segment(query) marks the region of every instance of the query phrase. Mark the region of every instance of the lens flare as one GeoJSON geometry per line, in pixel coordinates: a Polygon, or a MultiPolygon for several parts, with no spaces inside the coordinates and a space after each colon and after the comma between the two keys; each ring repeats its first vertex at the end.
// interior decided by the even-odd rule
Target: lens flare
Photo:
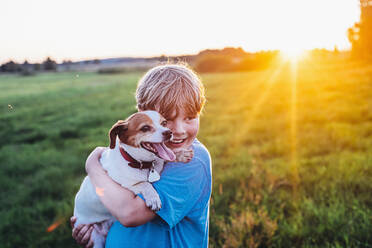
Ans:
{"type": "Polygon", "coordinates": [[[49,226],[46,230],[47,232],[51,232],[55,230],[58,226],[62,224],[63,220],[64,219],[60,219],[58,220],[49,226]]]}
{"type": "Polygon", "coordinates": [[[302,48],[296,47],[288,47],[284,49],[279,50],[281,51],[281,55],[284,60],[289,61],[298,61],[298,60],[303,58],[306,54],[306,50],[302,48]]]}
{"type": "Polygon", "coordinates": [[[96,194],[100,196],[104,196],[104,188],[96,187],[96,194]]]}

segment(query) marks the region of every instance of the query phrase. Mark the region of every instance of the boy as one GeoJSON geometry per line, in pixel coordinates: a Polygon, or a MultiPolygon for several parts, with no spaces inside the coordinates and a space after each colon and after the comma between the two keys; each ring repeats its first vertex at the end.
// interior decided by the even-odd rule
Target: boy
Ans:
{"type": "MultiPolygon", "coordinates": [[[[159,211],[155,212],[147,208],[141,195],[135,195],[130,191],[116,184],[105,172],[99,163],[99,156],[105,148],[96,148],[89,156],[86,163],[86,170],[92,182],[95,187],[104,188],[104,194],[99,198],[105,206],[118,221],[112,225],[106,239],[106,247],[148,247],[152,246],[161,247],[208,247],[209,203],[211,192],[211,160],[207,150],[196,138],[199,127],[199,116],[205,103],[204,90],[203,86],[196,74],[190,69],[183,65],[166,64],[152,68],[143,76],[138,85],[136,95],[138,111],[149,110],[155,110],[164,116],[167,121],[167,126],[173,133],[173,138],[166,145],[175,152],[181,149],[193,149],[195,157],[188,163],[180,163],[174,162],[166,164],[161,175],[161,179],[153,184],[162,202],[162,207],[159,211]]],[[[81,225],[73,229],[73,236],[79,244],[91,247],[93,242],[89,240],[93,226],[88,225],[81,225]]],[[[71,220],[72,224],[76,221],[73,216],[71,220]]]]}

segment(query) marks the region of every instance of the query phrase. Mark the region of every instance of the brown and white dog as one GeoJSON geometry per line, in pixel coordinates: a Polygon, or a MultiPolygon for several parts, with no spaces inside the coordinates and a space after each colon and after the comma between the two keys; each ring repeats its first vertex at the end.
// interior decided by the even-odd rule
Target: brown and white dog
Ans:
{"type": "MultiPolygon", "coordinates": [[[[161,201],[157,193],[151,183],[160,179],[160,175],[165,161],[174,161],[177,157],[170,149],[165,146],[164,142],[172,138],[172,133],[166,126],[166,121],[158,112],[152,111],[144,111],[133,114],[124,121],[121,120],[114,124],[109,132],[110,142],[110,148],[103,152],[100,161],[103,167],[111,178],[121,185],[137,194],[141,193],[145,200],[147,206],[154,210],[159,210],[161,207],[161,201]]],[[[84,180],[76,196],[75,201],[74,214],[77,218],[75,225],[101,222],[101,225],[96,225],[92,233],[92,238],[94,242],[94,247],[104,247],[106,235],[110,226],[115,220],[99,199],[98,194],[100,194],[99,189],[95,189],[87,175],[84,180]]],[[[185,151],[176,159],[181,162],[187,162],[193,156],[192,151],[185,151]]]]}

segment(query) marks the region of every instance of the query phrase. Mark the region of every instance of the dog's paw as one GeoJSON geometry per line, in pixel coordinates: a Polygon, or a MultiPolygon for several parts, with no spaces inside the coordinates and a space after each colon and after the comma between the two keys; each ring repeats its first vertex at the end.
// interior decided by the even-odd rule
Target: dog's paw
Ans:
{"type": "Polygon", "coordinates": [[[145,198],[146,206],[150,208],[151,210],[156,211],[160,210],[161,208],[161,202],[160,198],[158,194],[154,194],[154,195],[145,198]]]}
{"type": "Polygon", "coordinates": [[[191,161],[194,155],[194,152],[192,148],[188,149],[186,149],[180,150],[175,152],[176,157],[176,161],[178,162],[182,162],[187,163],[191,161]]]}

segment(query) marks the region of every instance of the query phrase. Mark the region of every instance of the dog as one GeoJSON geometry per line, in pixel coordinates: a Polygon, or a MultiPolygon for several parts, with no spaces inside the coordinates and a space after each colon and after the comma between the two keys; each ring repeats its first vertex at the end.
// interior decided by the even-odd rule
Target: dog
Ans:
{"type": "MultiPolygon", "coordinates": [[[[122,186],[132,191],[136,194],[141,193],[145,200],[146,205],[154,211],[161,209],[161,201],[156,191],[153,187],[151,183],[160,179],[160,174],[166,161],[176,161],[176,156],[164,143],[172,138],[172,133],[166,126],[166,121],[157,111],[144,111],[133,114],[125,120],[120,120],[115,123],[109,131],[110,145],[110,149],[106,149],[102,154],[100,162],[111,178],[122,186]]],[[[115,219],[99,200],[98,194],[103,193],[99,189],[95,189],[87,175],[84,180],[75,198],[74,216],[78,217],[75,226],[82,224],[101,223],[95,225],[91,235],[94,242],[94,247],[104,247],[106,237],[108,230],[115,219]]],[[[193,153],[189,150],[177,152],[177,161],[182,162],[188,162],[193,153]]]]}

